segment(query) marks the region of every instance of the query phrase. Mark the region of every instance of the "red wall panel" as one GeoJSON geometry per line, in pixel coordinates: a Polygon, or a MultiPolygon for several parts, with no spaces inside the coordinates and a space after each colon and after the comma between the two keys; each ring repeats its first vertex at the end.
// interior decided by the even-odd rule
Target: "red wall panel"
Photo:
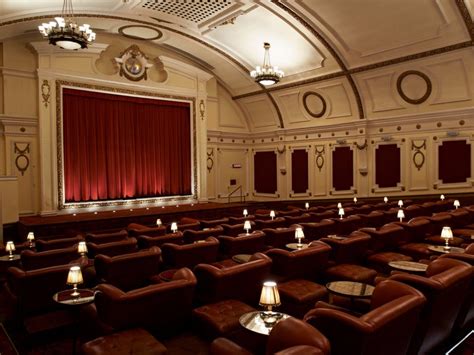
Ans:
{"type": "Polygon", "coordinates": [[[256,152],[254,156],[254,181],[255,191],[259,193],[268,193],[273,194],[277,192],[277,157],[275,152],[270,151],[268,152],[256,152]]]}
{"type": "Polygon", "coordinates": [[[439,160],[438,169],[439,179],[444,183],[451,183],[466,182],[467,179],[471,177],[471,145],[464,140],[457,140],[453,141],[444,141],[439,147],[438,154],[439,160]]]}
{"type": "Polygon", "coordinates": [[[353,160],[353,151],[348,147],[336,147],[333,152],[332,155],[333,188],[336,190],[348,190],[352,188],[354,184],[353,181],[353,171],[354,167],[353,160]]]}
{"type": "Polygon", "coordinates": [[[299,149],[292,152],[292,189],[294,193],[306,193],[308,189],[308,152],[304,149],[299,149]]]}
{"type": "Polygon", "coordinates": [[[384,144],[377,147],[375,152],[376,158],[375,166],[376,172],[375,181],[377,185],[381,188],[390,187],[396,187],[401,181],[401,165],[400,148],[395,144],[384,144]]]}

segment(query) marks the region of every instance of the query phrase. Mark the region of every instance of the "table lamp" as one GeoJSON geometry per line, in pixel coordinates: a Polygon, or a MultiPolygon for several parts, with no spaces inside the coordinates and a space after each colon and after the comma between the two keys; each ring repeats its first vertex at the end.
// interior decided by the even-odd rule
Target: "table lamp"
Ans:
{"type": "Polygon", "coordinates": [[[78,254],[79,252],[81,256],[85,256],[85,255],[88,251],[87,246],[85,241],[81,241],[80,243],[79,241],[78,248],[78,254]]]}
{"type": "Polygon", "coordinates": [[[171,226],[170,230],[171,228],[172,233],[176,233],[178,231],[178,227],[176,222],[172,222],[171,226]]]}
{"type": "Polygon", "coordinates": [[[13,241],[7,241],[5,248],[6,251],[9,252],[9,259],[13,259],[13,251],[17,250],[16,249],[14,244],[13,241]]]}
{"type": "Polygon", "coordinates": [[[337,205],[337,208],[340,209],[342,208],[342,203],[339,202],[337,205]]]}
{"type": "Polygon", "coordinates": [[[76,297],[80,296],[80,294],[77,290],[77,285],[83,283],[83,279],[81,270],[79,266],[72,266],[69,271],[67,279],[67,284],[69,285],[73,285],[73,291],[71,295],[72,297],[76,297]]]}
{"type": "Polygon", "coordinates": [[[443,202],[445,199],[445,198],[444,194],[441,194],[440,198],[443,202]]]}
{"type": "Polygon", "coordinates": [[[244,230],[246,230],[246,234],[249,235],[249,230],[251,229],[251,225],[250,220],[249,222],[248,220],[244,222],[244,230]]]}
{"type": "Polygon", "coordinates": [[[386,204],[388,201],[388,199],[385,195],[384,199],[383,199],[386,204]]]}
{"type": "Polygon", "coordinates": [[[34,232],[29,232],[27,236],[27,239],[29,243],[29,247],[32,248],[33,246],[33,242],[35,238],[34,236],[34,232]]]}
{"type": "Polygon", "coordinates": [[[398,201],[398,205],[401,209],[403,206],[403,201],[401,200],[398,201]]]}
{"type": "Polygon", "coordinates": [[[401,219],[400,220],[400,222],[403,222],[403,218],[405,218],[404,211],[401,209],[399,209],[397,214],[397,218],[401,219]]]}
{"type": "Polygon", "coordinates": [[[156,221],[156,225],[157,227],[161,227],[162,226],[162,222],[161,219],[158,218],[156,221]]]}
{"type": "Polygon", "coordinates": [[[354,197],[353,200],[354,203],[357,203],[357,197],[354,197]]]}
{"type": "Polygon", "coordinates": [[[301,227],[297,227],[295,230],[295,239],[299,240],[298,241],[297,245],[299,246],[303,246],[302,245],[301,241],[304,237],[303,229],[301,227]]]}
{"type": "Polygon", "coordinates": [[[248,216],[248,212],[247,209],[244,209],[243,212],[243,216],[246,217],[248,216]]]}
{"type": "Polygon", "coordinates": [[[453,205],[456,209],[460,207],[460,203],[459,200],[455,200],[453,204],[453,205]]]}
{"type": "Polygon", "coordinates": [[[275,218],[275,211],[273,210],[270,211],[270,216],[272,220],[275,218]]]}
{"type": "Polygon", "coordinates": [[[272,281],[266,281],[263,285],[260,298],[259,305],[266,308],[266,310],[260,312],[260,316],[263,321],[267,327],[271,327],[282,317],[282,313],[274,312],[271,308],[281,305],[280,298],[276,283],[272,281]]]}
{"type": "Polygon", "coordinates": [[[305,204],[305,208],[308,209],[309,209],[309,204],[307,201],[305,204]]]}
{"type": "Polygon", "coordinates": [[[441,238],[445,239],[445,243],[446,243],[444,247],[445,250],[450,250],[449,241],[451,239],[453,239],[453,234],[451,228],[448,226],[444,226],[441,233],[441,238]]]}
{"type": "Polygon", "coordinates": [[[342,219],[345,213],[343,208],[339,208],[338,214],[340,217],[340,219],[342,219]]]}

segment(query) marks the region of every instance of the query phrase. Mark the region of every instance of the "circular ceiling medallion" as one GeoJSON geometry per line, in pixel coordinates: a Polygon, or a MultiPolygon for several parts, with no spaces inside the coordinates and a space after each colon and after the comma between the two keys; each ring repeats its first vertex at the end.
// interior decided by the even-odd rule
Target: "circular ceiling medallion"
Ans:
{"type": "Polygon", "coordinates": [[[303,96],[302,101],[305,109],[307,113],[313,117],[318,118],[322,117],[326,113],[327,106],[326,102],[322,95],[318,93],[314,92],[306,92],[303,96]]]}
{"type": "Polygon", "coordinates": [[[431,81],[427,75],[419,71],[411,70],[403,72],[398,78],[397,81],[397,89],[398,93],[402,98],[405,101],[411,104],[420,104],[426,101],[429,97],[432,91],[432,85],[431,81]]]}
{"type": "Polygon", "coordinates": [[[162,32],[154,28],[149,26],[139,25],[130,25],[126,26],[123,26],[118,29],[118,32],[122,35],[128,38],[142,40],[155,40],[160,38],[164,35],[162,32]]]}

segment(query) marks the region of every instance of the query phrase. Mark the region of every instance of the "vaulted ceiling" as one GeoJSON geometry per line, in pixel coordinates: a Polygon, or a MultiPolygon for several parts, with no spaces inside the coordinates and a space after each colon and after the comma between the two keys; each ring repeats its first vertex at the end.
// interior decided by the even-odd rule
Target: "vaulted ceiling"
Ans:
{"type": "MultiPolygon", "coordinates": [[[[296,0],[288,1],[206,0],[73,0],[75,15],[79,22],[88,22],[97,34],[97,42],[101,43],[101,33],[112,33],[138,41],[149,41],[180,53],[212,73],[224,85],[234,98],[242,98],[269,90],[274,91],[290,86],[301,85],[336,77],[346,77],[355,93],[355,98],[359,96],[352,75],[379,67],[472,46],[474,37],[474,0],[401,0],[391,1],[369,0],[296,0]],[[248,73],[256,65],[261,65],[263,58],[263,42],[271,42],[271,64],[278,65],[286,74],[279,84],[268,89],[262,88],[251,79],[248,73]]],[[[1,0],[0,5],[0,40],[26,33],[37,33],[38,40],[42,39],[36,27],[61,13],[63,0],[1,0]]]]}

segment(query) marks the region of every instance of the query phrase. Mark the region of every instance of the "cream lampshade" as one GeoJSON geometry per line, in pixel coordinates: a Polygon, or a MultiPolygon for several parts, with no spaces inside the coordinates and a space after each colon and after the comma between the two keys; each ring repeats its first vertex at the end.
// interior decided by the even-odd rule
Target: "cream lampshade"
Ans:
{"type": "Polygon", "coordinates": [[[81,270],[79,266],[72,266],[69,271],[67,279],[67,284],[69,285],[73,285],[73,292],[70,296],[77,297],[81,294],[77,291],[77,285],[83,283],[83,279],[81,270]]]}
{"type": "Polygon", "coordinates": [[[79,241],[78,248],[78,253],[82,254],[81,255],[81,256],[85,256],[85,255],[88,251],[87,247],[86,242],[82,241],[80,243],[79,241]]]}
{"type": "Polygon", "coordinates": [[[247,209],[244,209],[243,212],[243,216],[246,217],[248,216],[248,212],[247,209]]]}
{"type": "Polygon", "coordinates": [[[162,222],[161,219],[158,218],[156,221],[156,226],[158,227],[162,226],[162,222]]]}
{"type": "Polygon", "coordinates": [[[295,230],[295,239],[299,240],[298,241],[298,245],[300,245],[302,244],[301,241],[305,236],[304,235],[303,229],[301,227],[297,227],[295,230]]]}
{"type": "Polygon", "coordinates": [[[455,200],[453,204],[453,205],[456,209],[460,207],[460,203],[459,200],[455,200]]]}
{"type": "Polygon", "coordinates": [[[357,203],[357,197],[354,197],[353,200],[354,203],[357,203]]]}
{"type": "Polygon", "coordinates": [[[13,253],[16,249],[14,244],[13,241],[7,241],[5,248],[6,251],[9,252],[9,258],[12,259],[13,257],[13,253]]]}
{"type": "Polygon", "coordinates": [[[385,195],[384,199],[383,199],[386,204],[388,201],[388,199],[385,195]]]}
{"type": "Polygon", "coordinates": [[[172,222],[171,226],[170,230],[171,228],[172,233],[176,233],[178,231],[178,227],[176,222],[172,222]]]}
{"type": "Polygon", "coordinates": [[[305,208],[308,209],[309,209],[309,204],[307,201],[305,204],[305,208]]]}
{"type": "Polygon", "coordinates": [[[440,198],[443,202],[445,199],[445,198],[444,194],[441,194],[440,198]]]}
{"type": "Polygon", "coordinates": [[[276,283],[272,281],[266,281],[263,285],[260,298],[259,305],[266,308],[266,311],[260,312],[260,316],[266,325],[271,326],[275,324],[278,320],[282,316],[281,313],[273,312],[271,308],[281,305],[280,297],[276,283]]]}
{"type": "Polygon", "coordinates": [[[444,248],[445,250],[449,250],[450,248],[449,244],[449,240],[453,239],[453,234],[451,228],[448,226],[444,226],[441,233],[441,238],[445,239],[445,243],[446,243],[444,248]]]}
{"type": "Polygon", "coordinates": [[[398,206],[401,208],[403,205],[403,201],[401,200],[398,201],[398,206]]]}
{"type": "Polygon", "coordinates": [[[33,242],[35,238],[34,236],[34,232],[29,232],[27,236],[27,240],[29,243],[29,247],[33,247],[33,242]]]}
{"type": "Polygon", "coordinates": [[[340,209],[342,208],[342,203],[339,202],[337,205],[337,208],[340,209]]]}
{"type": "Polygon", "coordinates": [[[341,220],[345,214],[345,212],[343,208],[339,208],[338,213],[338,214],[340,217],[341,220]]]}
{"type": "Polygon", "coordinates": [[[400,220],[401,223],[403,220],[404,217],[405,219],[404,211],[401,209],[399,209],[397,214],[397,218],[401,219],[400,220]]]}
{"type": "Polygon", "coordinates": [[[273,210],[270,211],[270,216],[272,220],[275,218],[275,211],[273,210]]]}
{"type": "Polygon", "coordinates": [[[248,220],[244,222],[244,230],[246,230],[246,233],[248,236],[249,232],[250,228],[251,230],[251,225],[250,220],[249,222],[248,220]]]}

